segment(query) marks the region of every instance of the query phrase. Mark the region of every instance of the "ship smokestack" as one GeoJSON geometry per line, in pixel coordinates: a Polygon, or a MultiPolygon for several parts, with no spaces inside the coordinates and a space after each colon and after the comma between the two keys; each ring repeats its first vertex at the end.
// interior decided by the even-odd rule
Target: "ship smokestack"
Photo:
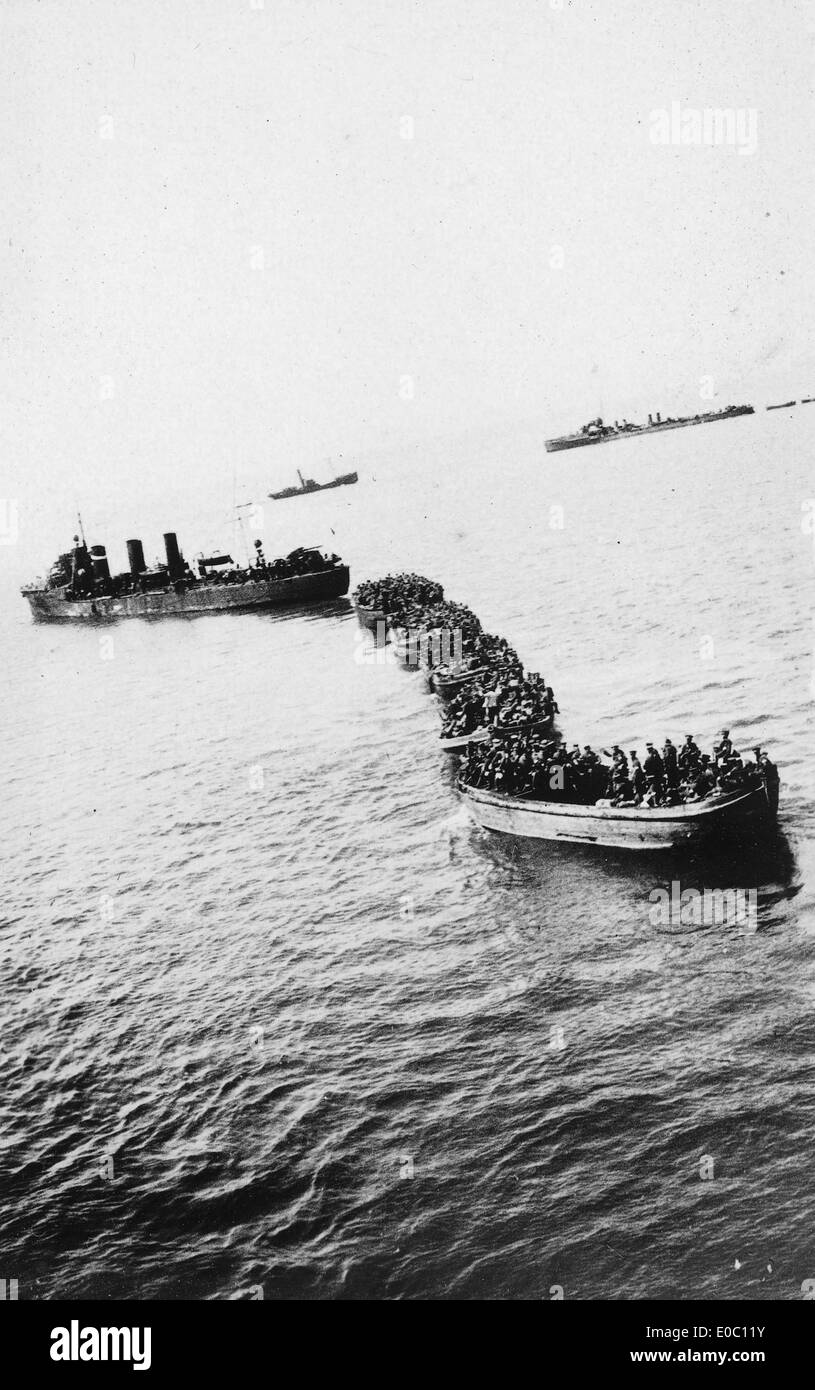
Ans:
{"type": "Polygon", "coordinates": [[[97,581],[109,582],[110,578],[109,564],[106,555],[106,550],[104,546],[100,545],[90,546],[90,556],[94,580],[97,581]]]}
{"type": "Polygon", "coordinates": [[[656,417],[657,423],[661,423],[661,416],[660,412],[657,412],[656,417]]]}
{"type": "Polygon", "coordinates": [[[164,533],[164,542],[169,574],[172,581],[183,576],[185,565],[179,549],[176,533],[164,533]]]}
{"type": "Polygon", "coordinates": [[[128,561],[131,574],[135,579],[146,570],[146,565],[144,555],[143,546],[140,539],[131,539],[126,542],[128,561]]]}

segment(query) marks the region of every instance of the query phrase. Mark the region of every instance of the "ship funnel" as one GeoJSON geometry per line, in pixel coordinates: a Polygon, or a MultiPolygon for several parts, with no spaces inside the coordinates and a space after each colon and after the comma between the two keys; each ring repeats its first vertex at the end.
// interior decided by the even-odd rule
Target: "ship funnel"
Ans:
{"type": "Polygon", "coordinates": [[[144,555],[143,546],[140,539],[129,539],[126,543],[129,568],[132,576],[135,578],[146,570],[146,565],[144,555]]]}
{"type": "Polygon", "coordinates": [[[106,555],[106,548],[100,545],[90,546],[90,556],[94,580],[108,582],[110,578],[109,564],[106,555]]]}
{"type": "Polygon", "coordinates": [[[179,548],[176,533],[164,533],[164,542],[169,574],[171,579],[177,579],[183,575],[185,566],[179,548]]]}

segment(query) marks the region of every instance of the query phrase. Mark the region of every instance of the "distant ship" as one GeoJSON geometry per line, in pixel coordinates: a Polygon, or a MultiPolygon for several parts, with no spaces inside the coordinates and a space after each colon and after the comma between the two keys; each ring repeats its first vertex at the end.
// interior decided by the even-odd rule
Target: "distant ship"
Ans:
{"type": "Polygon", "coordinates": [[[668,417],[663,420],[659,412],[653,418],[649,413],[647,425],[642,425],[625,421],[606,426],[600,417],[592,421],[573,434],[544,441],[546,452],[553,452],[659,432],[693,426],[755,413],[752,405],[739,405],[686,417],[668,417]]]}
{"type": "Polygon", "coordinates": [[[266,561],[260,541],[255,540],[256,558],[253,566],[237,567],[229,554],[196,558],[197,575],[182,555],[174,532],[164,534],[166,561],[148,570],[141,540],[127,540],[129,570],[112,576],[104,545],[87,546],[83,537],[75,536],[73,548],[59,556],[46,578],[25,586],[21,590],[36,621],[102,620],[135,617],[191,616],[204,613],[310,605],[346,595],[350,581],[349,569],[336,554],[325,554],[317,547],[300,547],[284,558],[266,561]]]}
{"type": "Polygon", "coordinates": [[[775,404],[767,405],[766,410],[772,410],[783,409],[792,407],[796,405],[796,400],[791,400],[786,402],[775,404]]]}
{"type": "Polygon", "coordinates": [[[300,487],[289,487],[277,492],[270,493],[269,497],[275,500],[283,500],[288,498],[326,490],[357,483],[358,475],[356,471],[338,476],[332,480],[321,484],[312,479],[304,478],[299,469],[296,469],[300,482],[300,487]]]}

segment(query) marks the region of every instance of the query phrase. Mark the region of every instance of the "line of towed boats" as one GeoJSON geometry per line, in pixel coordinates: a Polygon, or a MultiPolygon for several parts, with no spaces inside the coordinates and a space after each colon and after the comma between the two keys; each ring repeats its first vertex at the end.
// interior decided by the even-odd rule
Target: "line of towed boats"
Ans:
{"type": "MultiPolygon", "coordinates": [[[[764,777],[763,782],[728,791],[716,789],[700,800],[672,805],[613,805],[609,802],[589,804],[543,799],[524,793],[514,794],[468,784],[459,776],[456,789],[476,821],[485,829],[517,837],[632,850],[668,850],[767,834],[777,818],[779,784],[764,777]]],[[[359,622],[376,636],[378,646],[392,641],[400,658],[410,664],[424,665],[430,687],[445,704],[485,675],[488,669],[476,656],[473,641],[464,641],[454,660],[442,660],[442,633],[416,622],[421,604],[400,602],[398,593],[412,581],[426,587],[434,583],[419,576],[390,576],[386,580],[362,584],[352,597],[359,622]]],[[[464,752],[468,747],[521,734],[552,732],[551,746],[561,741],[551,717],[502,726],[492,721],[439,740],[444,752],[464,752]]],[[[436,608],[444,600],[441,588],[435,584],[432,589],[436,608]]]]}

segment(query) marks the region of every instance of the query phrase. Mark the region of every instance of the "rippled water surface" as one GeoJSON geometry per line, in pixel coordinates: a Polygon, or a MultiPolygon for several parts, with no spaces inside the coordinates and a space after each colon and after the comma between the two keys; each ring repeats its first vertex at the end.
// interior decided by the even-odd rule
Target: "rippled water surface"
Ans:
{"type": "Polygon", "coordinates": [[[20,1297],[286,1297],[546,1297],[559,1285],[567,1298],[795,1299],[815,1269],[813,1204],[813,706],[812,537],[801,531],[802,502],[815,494],[815,460],[806,406],[795,414],[746,419],[549,457],[531,430],[403,453],[362,472],[358,487],[284,504],[302,512],[302,541],[334,538],[358,579],[402,566],[426,571],[510,640],[556,689],[566,737],[603,746],[694,734],[708,742],[724,721],[740,747],[766,741],[783,777],[780,836],[760,855],[683,860],[507,841],[476,829],[456,803],[450,764],[435,747],[439,713],[421,678],[366,659],[369,647],[345,601],[306,613],[124,623],[111,629],[35,626],[12,587],[3,594],[4,846],[0,1275],[19,1278],[20,1297]],[[655,925],[649,893],[671,886],[756,889],[757,917],[745,924],[655,925]]]}

